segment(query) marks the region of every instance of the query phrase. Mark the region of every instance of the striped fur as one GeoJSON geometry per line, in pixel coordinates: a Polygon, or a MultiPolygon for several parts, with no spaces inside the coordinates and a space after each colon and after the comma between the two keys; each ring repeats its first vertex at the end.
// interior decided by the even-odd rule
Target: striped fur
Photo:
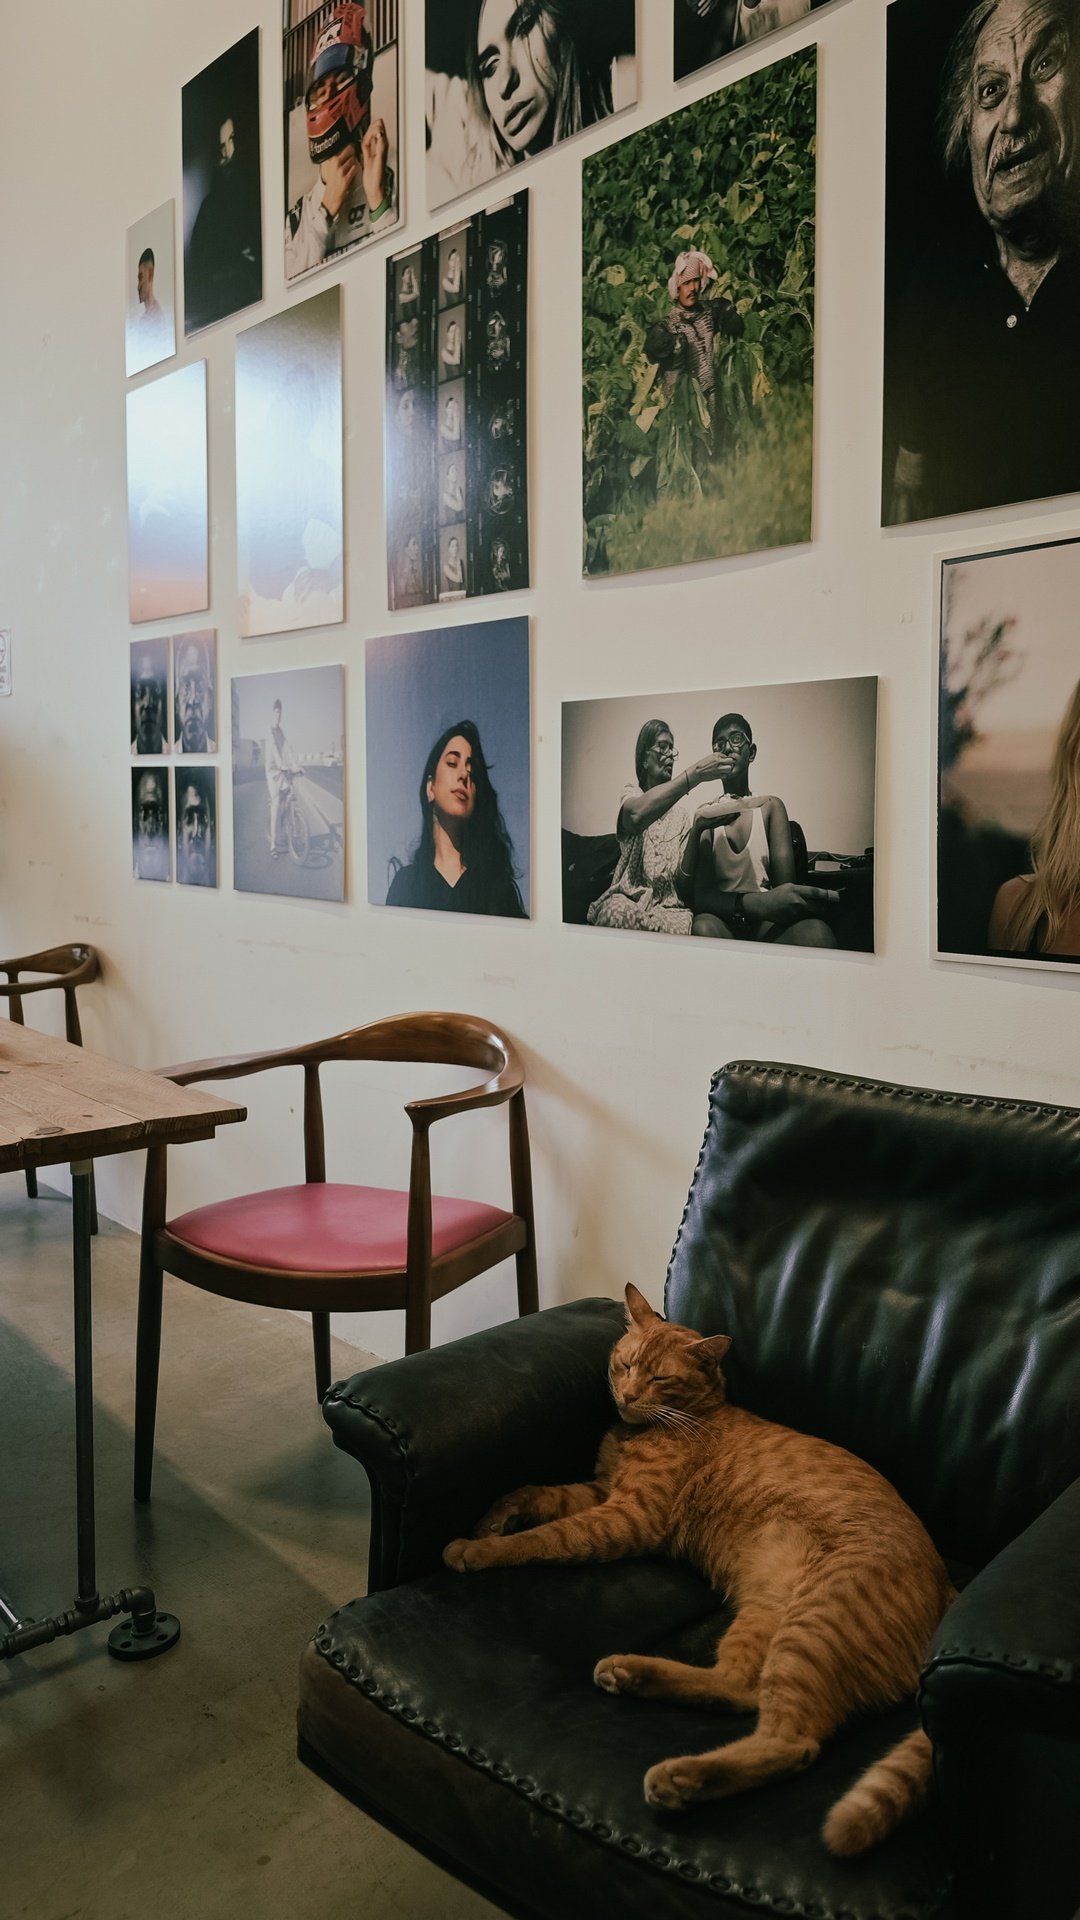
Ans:
{"type": "MultiPolygon", "coordinates": [[[[708,1669],[645,1655],[614,1654],[598,1662],[593,1679],[602,1689],[755,1713],[756,1727],[717,1750],[662,1761],[645,1774],[645,1799],[668,1810],[732,1794],[811,1765],[824,1741],[855,1712],[895,1703],[913,1692],[931,1635],[953,1595],[945,1568],[917,1518],[876,1470],[839,1447],[768,1422],[726,1403],[721,1365],[730,1343],[725,1335],[706,1339],[655,1314],[636,1287],[627,1286],[628,1331],[612,1351],[609,1373],[619,1423],[604,1437],[592,1481],[565,1487],[525,1487],[497,1502],[468,1539],[450,1542],[443,1559],[457,1571],[544,1561],[583,1562],[662,1552],[692,1562],[738,1609],[708,1669]]],[[[832,1807],[824,1827],[824,1842],[836,1854],[855,1854],[878,1842],[925,1796],[930,1772],[930,1741],[918,1732],[883,1757],[832,1807]]]]}

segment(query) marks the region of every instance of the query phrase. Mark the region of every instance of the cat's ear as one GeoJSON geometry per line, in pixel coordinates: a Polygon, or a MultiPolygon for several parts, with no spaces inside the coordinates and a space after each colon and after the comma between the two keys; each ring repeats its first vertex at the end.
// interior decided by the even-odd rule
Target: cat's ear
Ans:
{"type": "Polygon", "coordinates": [[[732,1344],[731,1336],[718,1335],[700,1339],[694,1342],[690,1350],[718,1368],[726,1356],[732,1344]]]}
{"type": "Polygon", "coordinates": [[[636,1286],[628,1282],[625,1288],[625,1300],[628,1320],[628,1324],[635,1324],[641,1327],[648,1326],[661,1318],[653,1309],[645,1297],[636,1286]]]}

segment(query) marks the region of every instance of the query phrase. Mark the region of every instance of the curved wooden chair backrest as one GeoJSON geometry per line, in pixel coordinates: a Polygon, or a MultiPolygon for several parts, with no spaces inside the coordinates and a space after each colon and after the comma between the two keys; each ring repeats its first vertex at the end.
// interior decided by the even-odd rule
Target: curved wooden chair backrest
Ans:
{"type": "Polygon", "coordinates": [[[426,1012],[391,1016],[316,1044],[311,1051],[326,1059],[358,1059],[457,1065],[494,1072],[501,1077],[507,1069],[520,1070],[517,1054],[510,1039],[490,1023],[474,1016],[454,1013],[426,1012]]]}
{"type": "Polygon", "coordinates": [[[65,998],[65,1028],[70,1043],[82,1045],[81,1030],[76,999],[76,988],[89,983],[98,977],[101,971],[99,955],[94,947],[84,943],[70,943],[27,955],[0,960],[0,1002],[6,1000],[9,1017],[18,1024],[25,1024],[22,1000],[29,994],[53,990],[62,990],[65,998]],[[44,978],[24,979],[23,974],[42,974],[44,978]]]}

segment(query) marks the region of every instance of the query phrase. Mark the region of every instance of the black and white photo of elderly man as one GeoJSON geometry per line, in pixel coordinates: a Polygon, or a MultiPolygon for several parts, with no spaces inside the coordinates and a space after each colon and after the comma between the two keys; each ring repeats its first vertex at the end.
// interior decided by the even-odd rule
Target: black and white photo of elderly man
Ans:
{"type": "Polygon", "coordinates": [[[922,0],[900,0],[889,12],[889,209],[887,223],[886,434],[882,519],[893,524],[1058,495],[1080,488],[1080,360],[1075,349],[1080,309],[1080,0],[968,0],[953,8],[934,0],[936,19],[928,30],[940,40],[942,15],[953,30],[942,59],[927,59],[927,12],[922,0]],[[908,166],[918,134],[917,88],[935,83],[937,192],[931,175],[908,166]]]}

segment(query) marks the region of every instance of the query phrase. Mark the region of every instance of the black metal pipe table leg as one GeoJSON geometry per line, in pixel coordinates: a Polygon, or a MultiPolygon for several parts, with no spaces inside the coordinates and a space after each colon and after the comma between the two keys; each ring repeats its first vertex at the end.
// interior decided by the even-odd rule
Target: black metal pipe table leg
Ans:
{"type": "Polygon", "coordinates": [[[74,1345],[78,1581],[75,1608],[91,1610],[99,1603],[96,1580],[94,1444],[93,1417],[93,1349],[91,1272],[89,1164],[81,1162],[72,1165],[73,1215],[74,1345]]]}
{"type": "Polygon", "coordinates": [[[75,1431],[76,1437],[77,1593],[72,1610],[40,1620],[20,1621],[12,1604],[0,1595],[0,1628],[10,1625],[10,1630],[0,1635],[0,1659],[10,1658],[125,1612],[132,1616],[118,1624],[108,1636],[109,1651],[122,1660],[146,1659],[168,1650],[180,1637],[180,1622],[173,1616],[159,1611],[151,1588],[121,1589],[113,1596],[99,1597],[96,1581],[92,1328],[91,1248],[93,1201],[91,1161],[72,1163],[73,1225],[75,1431]]]}

